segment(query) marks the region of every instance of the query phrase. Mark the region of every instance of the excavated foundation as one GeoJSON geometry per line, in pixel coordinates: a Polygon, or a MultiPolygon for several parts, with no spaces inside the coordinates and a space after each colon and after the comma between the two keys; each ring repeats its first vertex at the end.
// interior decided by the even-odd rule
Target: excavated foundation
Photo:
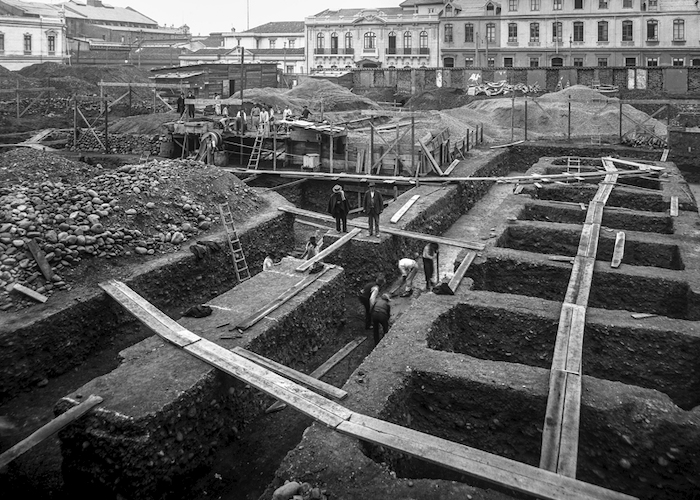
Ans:
{"type": "MultiPolygon", "coordinates": [[[[587,208],[598,187],[592,183],[527,185],[520,195],[511,195],[482,222],[481,236],[488,248],[479,253],[467,272],[472,290],[463,284],[454,297],[423,294],[412,302],[411,309],[397,320],[387,335],[343,388],[349,392],[349,409],[534,466],[539,465],[552,359],[561,307],[567,288],[587,208]]],[[[700,364],[700,343],[698,287],[698,217],[696,201],[672,164],[664,164],[669,173],[661,179],[629,180],[614,188],[604,211],[598,251],[587,309],[582,358],[583,386],[581,404],[577,479],[646,499],[693,498],[700,494],[700,364]],[[609,265],[618,231],[626,234],[625,254],[619,269],[609,265]],[[671,196],[679,196],[679,216],[669,216],[671,196]]],[[[320,484],[339,498],[381,497],[390,490],[392,498],[501,498],[522,497],[494,485],[383,447],[345,437],[314,424],[278,469],[278,476],[268,492],[288,478],[320,484]]],[[[548,176],[566,169],[560,158],[542,158],[529,172],[548,176]]],[[[519,163],[534,153],[524,148],[519,163]]]]}

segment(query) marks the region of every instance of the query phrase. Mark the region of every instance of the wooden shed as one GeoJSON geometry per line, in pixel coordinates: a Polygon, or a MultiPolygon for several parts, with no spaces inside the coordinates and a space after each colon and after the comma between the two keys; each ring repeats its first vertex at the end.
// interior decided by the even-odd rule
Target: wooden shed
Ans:
{"type": "Polygon", "coordinates": [[[162,68],[152,70],[153,78],[157,83],[180,84],[186,89],[192,89],[197,98],[213,98],[217,92],[225,99],[241,89],[269,87],[278,87],[277,67],[276,63],[261,63],[229,64],[213,63],[211,64],[200,64],[162,68]]]}

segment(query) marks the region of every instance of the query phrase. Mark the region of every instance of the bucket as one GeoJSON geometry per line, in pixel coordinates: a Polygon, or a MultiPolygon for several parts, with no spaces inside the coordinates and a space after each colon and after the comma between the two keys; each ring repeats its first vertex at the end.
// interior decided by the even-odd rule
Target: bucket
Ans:
{"type": "Polygon", "coordinates": [[[174,155],[174,143],[169,141],[167,142],[161,142],[160,145],[160,156],[163,157],[168,158],[172,158],[174,155]]]}
{"type": "Polygon", "coordinates": [[[224,151],[217,151],[215,152],[214,153],[214,165],[222,167],[228,166],[229,160],[228,156],[228,152],[224,151]]]}

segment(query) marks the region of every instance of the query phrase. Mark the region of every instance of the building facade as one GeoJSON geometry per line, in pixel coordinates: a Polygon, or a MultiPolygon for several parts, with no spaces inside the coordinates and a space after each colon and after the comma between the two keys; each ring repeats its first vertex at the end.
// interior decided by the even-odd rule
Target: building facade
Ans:
{"type": "Polygon", "coordinates": [[[326,10],[306,19],[306,56],[307,72],[338,69],[392,67],[407,68],[437,66],[440,60],[439,43],[439,12],[442,5],[440,1],[408,0],[395,7],[372,9],[352,9],[326,10]]]}
{"type": "Polygon", "coordinates": [[[286,22],[270,22],[243,32],[233,32],[223,34],[225,48],[233,49],[240,46],[247,51],[258,61],[262,63],[276,63],[280,71],[289,74],[305,73],[305,33],[303,21],[288,21],[286,22]]]}
{"type": "Polygon", "coordinates": [[[480,67],[599,66],[700,66],[700,8],[696,0],[506,0],[502,3],[491,0],[446,0],[440,11],[440,34],[441,42],[440,65],[444,67],[480,67]]]}
{"type": "Polygon", "coordinates": [[[63,63],[66,56],[66,29],[65,20],[59,8],[49,5],[37,3],[21,2],[14,0],[0,1],[0,65],[10,70],[18,70],[33,64],[45,62],[63,63]]]}

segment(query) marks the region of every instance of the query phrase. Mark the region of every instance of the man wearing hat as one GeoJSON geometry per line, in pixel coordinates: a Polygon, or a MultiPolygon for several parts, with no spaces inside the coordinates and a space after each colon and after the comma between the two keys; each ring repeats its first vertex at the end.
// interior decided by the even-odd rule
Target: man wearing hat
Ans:
{"type": "Polygon", "coordinates": [[[379,216],[383,210],[383,200],[381,194],[375,190],[375,183],[370,181],[368,191],[364,193],[363,206],[363,210],[368,217],[369,235],[372,236],[376,229],[376,235],[379,236],[379,216]]]}
{"type": "Polygon", "coordinates": [[[328,212],[335,218],[336,224],[336,231],[341,233],[341,222],[342,224],[342,232],[347,233],[347,216],[350,210],[350,206],[345,194],[340,185],[335,185],[332,190],[333,191],[330,197],[328,207],[328,212]]]}

